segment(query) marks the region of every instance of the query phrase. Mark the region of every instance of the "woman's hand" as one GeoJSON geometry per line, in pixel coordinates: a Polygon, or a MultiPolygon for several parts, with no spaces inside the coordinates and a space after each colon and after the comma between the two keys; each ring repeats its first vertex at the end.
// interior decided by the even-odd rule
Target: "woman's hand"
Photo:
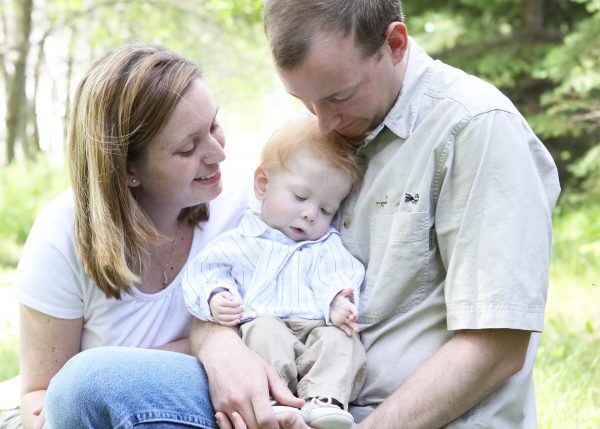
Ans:
{"type": "Polygon", "coordinates": [[[47,429],[47,427],[45,417],[43,404],[33,411],[33,415],[38,417],[34,420],[34,422],[33,429],[47,429]]]}

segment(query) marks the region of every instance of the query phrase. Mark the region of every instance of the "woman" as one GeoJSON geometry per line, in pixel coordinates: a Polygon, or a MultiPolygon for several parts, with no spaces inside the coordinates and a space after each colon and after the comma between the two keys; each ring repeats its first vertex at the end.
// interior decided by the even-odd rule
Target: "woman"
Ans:
{"type": "MultiPolygon", "coordinates": [[[[142,385],[124,387],[130,394],[123,398],[123,380],[113,380],[102,366],[102,358],[126,371],[128,363],[143,367],[146,355],[159,366],[143,368],[175,384],[191,377],[189,372],[177,373],[181,363],[199,366],[190,354],[188,334],[190,318],[181,295],[182,268],[211,238],[237,225],[247,203],[242,187],[222,190],[220,163],[225,159],[223,131],[217,122],[217,108],[196,65],[161,47],[132,45],[117,50],[94,64],[77,88],[70,117],[68,143],[72,190],[53,201],[40,213],[30,233],[20,261],[15,284],[20,304],[22,403],[21,414],[25,427],[124,427],[151,422],[178,422],[195,427],[215,427],[204,371],[196,370],[193,375],[197,391],[171,403],[164,397],[166,414],[145,409],[138,399],[160,393],[145,390],[142,385]],[[93,348],[95,366],[72,373],[85,374],[89,379],[71,380],[68,376],[54,377],[72,357],[93,348]],[[106,401],[111,412],[74,419],[71,410],[93,406],[93,399],[106,401]],[[73,389],[90,385],[94,387],[93,398],[73,389]],[[192,406],[197,411],[191,416],[184,412],[192,406]],[[133,408],[145,413],[124,415],[133,408]],[[127,347],[97,349],[108,345],[127,347]]],[[[67,365],[78,365],[78,357],[67,365]]]]}

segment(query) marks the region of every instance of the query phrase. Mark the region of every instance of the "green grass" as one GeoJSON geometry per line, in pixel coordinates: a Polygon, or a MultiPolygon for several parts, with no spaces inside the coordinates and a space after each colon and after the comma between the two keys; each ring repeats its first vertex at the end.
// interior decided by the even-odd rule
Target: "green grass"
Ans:
{"type": "Polygon", "coordinates": [[[18,355],[19,345],[18,337],[16,335],[13,321],[7,321],[0,325],[0,381],[6,380],[18,375],[19,371],[18,355]]]}
{"type": "Polygon", "coordinates": [[[557,211],[554,221],[554,241],[551,271],[551,284],[546,315],[546,327],[542,335],[536,363],[535,378],[539,427],[546,429],[581,428],[600,428],[600,315],[597,310],[600,300],[600,216],[600,204],[592,203],[568,212],[557,211]]]}

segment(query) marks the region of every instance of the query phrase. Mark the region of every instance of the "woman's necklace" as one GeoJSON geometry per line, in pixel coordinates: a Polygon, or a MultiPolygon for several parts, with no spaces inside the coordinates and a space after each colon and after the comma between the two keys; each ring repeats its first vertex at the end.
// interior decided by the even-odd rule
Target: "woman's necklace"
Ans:
{"type": "MultiPolygon", "coordinates": [[[[166,262],[163,268],[163,279],[162,286],[164,290],[169,283],[169,271],[174,271],[174,266],[171,262],[173,255],[175,244],[180,236],[179,237],[180,228],[180,224],[178,224],[177,229],[175,235],[171,241],[170,248],[166,262]]],[[[183,240],[183,237],[180,238],[183,240]]]]}

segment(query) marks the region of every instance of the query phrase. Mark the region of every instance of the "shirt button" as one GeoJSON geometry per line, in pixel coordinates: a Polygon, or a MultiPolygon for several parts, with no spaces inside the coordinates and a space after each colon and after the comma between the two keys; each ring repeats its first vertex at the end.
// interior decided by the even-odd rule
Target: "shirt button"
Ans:
{"type": "Polygon", "coordinates": [[[343,223],[344,228],[347,229],[350,227],[351,223],[351,218],[348,218],[344,220],[343,223]]]}

